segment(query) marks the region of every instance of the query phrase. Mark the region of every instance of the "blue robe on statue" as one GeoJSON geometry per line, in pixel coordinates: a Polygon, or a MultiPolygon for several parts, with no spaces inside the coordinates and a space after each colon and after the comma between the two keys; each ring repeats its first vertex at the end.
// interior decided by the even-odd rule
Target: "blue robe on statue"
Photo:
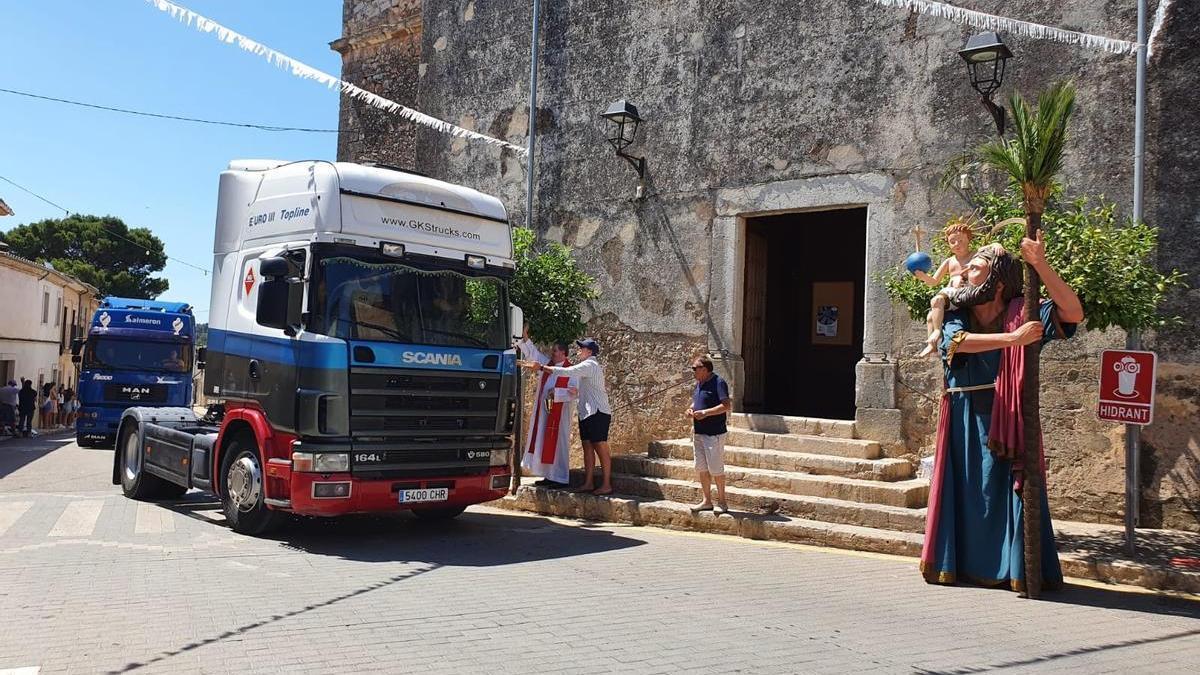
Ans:
{"type": "MultiPolygon", "coordinates": [[[[959,580],[989,586],[1007,586],[1015,590],[1024,590],[1023,502],[1015,489],[1014,463],[994,455],[988,444],[996,392],[994,388],[1007,349],[977,353],[957,353],[958,344],[967,333],[1002,332],[1003,320],[990,327],[974,325],[970,310],[947,312],[940,349],[944,365],[945,388],[938,427],[938,438],[920,569],[928,583],[955,583],[959,580]],[[976,388],[971,391],[949,391],[963,388],[976,388]]],[[[1060,586],[1062,577],[1045,493],[1042,489],[1042,579],[1046,588],[1060,586]]],[[[1040,311],[1044,330],[1043,342],[1074,336],[1076,325],[1056,322],[1054,303],[1044,300],[1040,311]]],[[[1010,304],[1008,315],[1020,320],[1020,307],[1010,304]]],[[[1042,450],[1039,446],[1035,460],[1026,463],[1040,469],[1042,450]]]]}

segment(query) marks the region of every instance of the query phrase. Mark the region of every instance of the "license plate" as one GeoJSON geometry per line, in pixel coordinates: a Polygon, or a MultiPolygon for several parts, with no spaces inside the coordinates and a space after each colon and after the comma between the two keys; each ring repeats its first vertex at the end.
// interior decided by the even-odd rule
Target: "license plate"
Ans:
{"type": "Polygon", "coordinates": [[[447,501],[449,494],[449,488],[428,488],[426,489],[412,489],[399,491],[399,503],[417,503],[447,501]]]}

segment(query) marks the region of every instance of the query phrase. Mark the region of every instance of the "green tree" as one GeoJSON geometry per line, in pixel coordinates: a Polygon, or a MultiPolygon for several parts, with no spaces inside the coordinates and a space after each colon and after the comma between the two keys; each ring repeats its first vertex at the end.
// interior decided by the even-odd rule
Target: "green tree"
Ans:
{"type": "Polygon", "coordinates": [[[63,219],[48,219],[16,227],[3,235],[3,239],[11,248],[12,253],[39,262],[49,262],[57,270],[95,286],[105,295],[135,298],[154,298],[168,289],[168,279],[151,276],[164,269],[167,259],[162,241],[147,228],[130,228],[117,217],[73,214],[63,219]]]}
{"type": "Polygon", "coordinates": [[[524,310],[526,322],[530,325],[531,339],[542,344],[558,341],[569,342],[582,336],[585,326],[582,318],[581,303],[597,297],[593,279],[578,267],[568,248],[558,243],[548,242],[539,245],[532,230],[517,227],[513,234],[516,269],[510,285],[510,301],[524,310]]]}
{"type": "MultiPolygon", "coordinates": [[[[1047,260],[1080,297],[1089,329],[1102,330],[1114,326],[1124,329],[1156,329],[1181,324],[1181,317],[1160,314],[1158,310],[1168,294],[1186,287],[1184,274],[1176,270],[1161,272],[1154,263],[1158,242],[1158,228],[1142,223],[1122,222],[1116,204],[1102,197],[1072,196],[1055,190],[1047,202],[1043,220],[1047,260]]],[[[1019,241],[1024,235],[1024,226],[1010,221],[1024,216],[1022,195],[1014,189],[972,194],[970,204],[980,216],[975,247],[998,241],[1019,257],[1019,241]],[[1007,220],[1010,224],[998,227],[994,226],[1007,220]]],[[[893,301],[906,307],[914,320],[923,322],[932,296],[938,290],[921,282],[898,266],[882,274],[879,279],[893,301]]],[[[931,248],[931,256],[938,261],[950,255],[943,238],[935,236],[931,248]]]]}

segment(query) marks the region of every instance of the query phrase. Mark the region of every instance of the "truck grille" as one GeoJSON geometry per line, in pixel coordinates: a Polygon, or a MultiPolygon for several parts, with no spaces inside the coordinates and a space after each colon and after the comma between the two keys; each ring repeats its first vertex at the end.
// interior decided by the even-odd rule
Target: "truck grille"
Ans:
{"type": "Polygon", "coordinates": [[[432,475],[458,475],[465,470],[469,472],[487,471],[489,449],[509,446],[506,433],[497,431],[497,418],[500,408],[500,376],[496,373],[453,373],[375,368],[352,368],[350,375],[351,413],[351,433],[356,442],[351,470],[356,474],[380,477],[407,475],[415,471],[432,475]]]}
{"type": "Polygon", "coordinates": [[[167,386],[162,384],[105,384],[104,389],[104,400],[111,401],[137,403],[159,403],[167,401],[167,386]]]}

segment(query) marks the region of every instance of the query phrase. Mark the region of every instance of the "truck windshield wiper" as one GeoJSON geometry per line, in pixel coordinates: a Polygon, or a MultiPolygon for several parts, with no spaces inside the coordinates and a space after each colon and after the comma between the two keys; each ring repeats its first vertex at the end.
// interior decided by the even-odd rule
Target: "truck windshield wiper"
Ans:
{"type": "Polygon", "coordinates": [[[383,325],[365,321],[353,321],[353,325],[379,330],[401,342],[409,341],[394,328],[383,325]]]}
{"type": "Polygon", "coordinates": [[[490,346],[483,340],[471,335],[452,331],[446,331],[430,328],[424,328],[425,331],[445,335],[462,338],[463,339],[472,341],[477,346],[486,349],[490,346]]]}

